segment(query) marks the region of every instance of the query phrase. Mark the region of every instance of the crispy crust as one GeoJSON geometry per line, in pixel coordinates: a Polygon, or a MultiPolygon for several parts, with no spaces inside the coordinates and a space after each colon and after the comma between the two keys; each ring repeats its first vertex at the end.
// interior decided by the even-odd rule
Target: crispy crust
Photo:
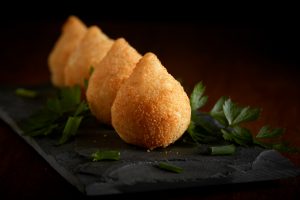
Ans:
{"type": "Polygon", "coordinates": [[[91,66],[95,67],[97,63],[101,61],[104,57],[113,44],[113,40],[109,39],[97,26],[91,26],[87,31],[77,47],[72,53],[65,68],[65,82],[66,86],[72,86],[77,85],[84,86],[84,79],[89,79],[89,71],[91,66]]]}
{"type": "Polygon", "coordinates": [[[125,80],[129,77],[136,65],[136,64],[142,56],[122,38],[118,39],[115,42],[107,54],[99,64],[95,65],[95,70],[91,77],[90,77],[88,89],[86,94],[90,109],[93,114],[100,121],[107,124],[111,124],[111,107],[118,91],[121,86],[125,80]]]}
{"type": "Polygon", "coordinates": [[[112,118],[112,124],[115,129],[121,138],[128,143],[151,149],[159,147],[165,147],[174,142],[179,138],[180,138],[190,123],[191,111],[189,99],[179,82],[174,79],[161,64],[157,57],[151,53],[147,53],[138,63],[132,74],[121,87],[117,94],[111,110],[112,118]]]}
{"type": "Polygon", "coordinates": [[[64,69],[66,65],[71,54],[77,46],[83,37],[86,32],[87,29],[83,22],[78,19],[78,18],[74,16],[70,16],[67,20],[63,26],[61,35],[55,44],[48,58],[48,61],[49,69],[51,73],[51,79],[52,83],[56,86],[61,87],[65,85],[64,82],[65,82],[64,77],[64,69]]]}

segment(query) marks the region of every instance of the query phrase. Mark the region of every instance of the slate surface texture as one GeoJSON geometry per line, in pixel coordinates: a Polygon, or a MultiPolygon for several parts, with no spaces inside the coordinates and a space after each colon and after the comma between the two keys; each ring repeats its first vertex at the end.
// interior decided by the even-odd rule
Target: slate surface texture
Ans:
{"type": "Polygon", "coordinates": [[[190,145],[178,143],[171,146],[165,149],[160,149],[148,152],[146,150],[129,145],[123,142],[118,136],[112,128],[98,124],[81,129],[75,139],[58,147],[56,138],[43,137],[33,138],[23,135],[23,132],[18,123],[27,118],[33,113],[42,107],[46,95],[52,92],[48,87],[34,88],[40,91],[40,97],[33,99],[24,98],[14,95],[15,88],[9,87],[2,87],[0,90],[0,118],[4,121],[31,146],[60,174],[70,183],[84,193],[91,196],[100,195],[124,193],[142,191],[147,191],[182,188],[227,184],[241,183],[281,179],[300,175],[300,169],[296,168],[289,160],[276,151],[272,150],[265,150],[258,147],[248,148],[243,148],[239,147],[236,154],[231,156],[209,156],[199,155],[197,148],[190,145]],[[117,150],[121,152],[121,159],[118,161],[111,161],[91,162],[89,155],[97,149],[104,150],[117,150]],[[181,167],[185,170],[179,174],[163,171],[157,168],[157,164],[162,161],[167,162],[181,167]]]}

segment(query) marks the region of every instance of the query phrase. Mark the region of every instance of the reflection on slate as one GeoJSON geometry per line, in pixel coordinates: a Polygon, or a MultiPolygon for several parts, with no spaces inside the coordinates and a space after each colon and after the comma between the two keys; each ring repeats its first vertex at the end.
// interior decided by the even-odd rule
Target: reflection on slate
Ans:
{"type": "MultiPolygon", "coordinates": [[[[265,150],[258,147],[250,148],[243,148],[239,147],[237,153],[232,156],[205,156],[197,154],[197,149],[189,145],[179,144],[172,145],[165,149],[161,149],[148,152],[146,150],[126,144],[117,135],[111,127],[91,126],[80,131],[78,136],[73,140],[65,145],[57,146],[57,140],[53,138],[32,138],[22,135],[22,132],[17,123],[26,118],[40,108],[46,97],[40,97],[36,99],[28,99],[16,96],[14,93],[14,88],[0,88],[0,117],[6,122],[23,138],[56,170],[68,181],[80,190],[88,195],[99,195],[130,192],[168,189],[175,188],[197,187],[202,186],[259,181],[278,179],[296,176],[300,174],[300,170],[294,167],[292,163],[275,150],[265,150]],[[121,159],[117,161],[90,162],[89,155],[97,149],[118,150],[121,152],[121,159]],[[155,167],[161,161],[167,161],[183,168],[184,172],[177,174],[163,171],[155,167]]],[[[42,87],[40,89],[42,96],[52,91],[42,87]]]]}

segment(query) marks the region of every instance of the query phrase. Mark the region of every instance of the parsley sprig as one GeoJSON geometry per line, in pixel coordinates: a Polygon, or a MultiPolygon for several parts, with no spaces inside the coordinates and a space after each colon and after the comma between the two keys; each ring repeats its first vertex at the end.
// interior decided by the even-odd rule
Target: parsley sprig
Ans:
{"type": "MultiPolygon", "coordinates": [[[[281,141],[281,137],[285,130],[281,128],[272,128],[268,125],[262,127],[255,138],[250,130],[244,127],[245,122],[256,121],[259,117],[262,109],[249,107],[250,106],[243,107],[235,103],[229,98],[224,96],[220,98],[209,112],[201,112],[198,110],[205,105],[208,99],[208,97],[204,95],[205,87],[201,81],[195,87],[190,97],[190,101],[192,110],[191,117],[191,122],[188,129],[188,132],[194,142],[201,144],[205,144],[216,145],[214,144],[225,145],[232,144],[244,146],[257,145],[267,148],[276,149],[282,151],[295,151],[296,149],[289,146],[289,144],[281,141]],[[263,139],[271,139],[272,141],[266,141],[263,139]]],[[[236,148],[231,148],[233,154],[236,148]]],[[[222,154],[221,150],[218,154],[222,154]]]]}
{"type": "Polygon", "coordinates": [[[23,123],[22,125],[25,135],[32,136],[38,136],[42,135],[46,136],[54,133],[61,134],[58,144],[63,144],[67,142],[72,136],[76,135],[78,129],[83,119],[87,114],[89,109],[87,103],[83,100],[81,100],[81,88],[78,86],[68,88],[64,88],[60,89],[59,94],[53,98],[48,99],[46,106],[43,109],[36,113],[23,123]]]}

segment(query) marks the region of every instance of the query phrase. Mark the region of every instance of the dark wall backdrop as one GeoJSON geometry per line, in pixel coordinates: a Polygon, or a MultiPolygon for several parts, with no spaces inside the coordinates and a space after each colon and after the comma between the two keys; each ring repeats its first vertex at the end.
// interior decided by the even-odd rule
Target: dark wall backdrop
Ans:
{"type": "MultiPolygon", "coordinates": [[[[60,33],[61,25],[70,14],[79,16],[87,25],[98,24],[111,38],[124,37],[142,53],[152,51],[157,54],[163,59],[167,52],[176,55],[176,61],[166,61],[166,64],[184,65],[189,64],[189,60],[198,59],[210,60],[193,62],[191,69],[214,65],[215,61],[221,60],[228,56],[231,62],[235,62],[240,57],[251,55],[246,60],[250,62],[260,58],[276,64],[272,65],[267,64],[263,67],[284,67],[298,71],[300,61],[299,56],[300,35],[298,19],[299,15],[296,5],[273,3],[269,4],[255,3],[227,3],[211,2],[210,5],[201,2],[181,1],[71,1],[51,1],[35,2],[27,1],[23,2],[13,1],[3,3],[0,7],[0,42],[1,46],[0,53],[0,66],[3,71],[9,71],[13,69],[18,72],[35,64],[35,71],[47,65],[47,56],[60,33]]],[[[241,65],[241,68],[247,66],[241,65]]]]}

